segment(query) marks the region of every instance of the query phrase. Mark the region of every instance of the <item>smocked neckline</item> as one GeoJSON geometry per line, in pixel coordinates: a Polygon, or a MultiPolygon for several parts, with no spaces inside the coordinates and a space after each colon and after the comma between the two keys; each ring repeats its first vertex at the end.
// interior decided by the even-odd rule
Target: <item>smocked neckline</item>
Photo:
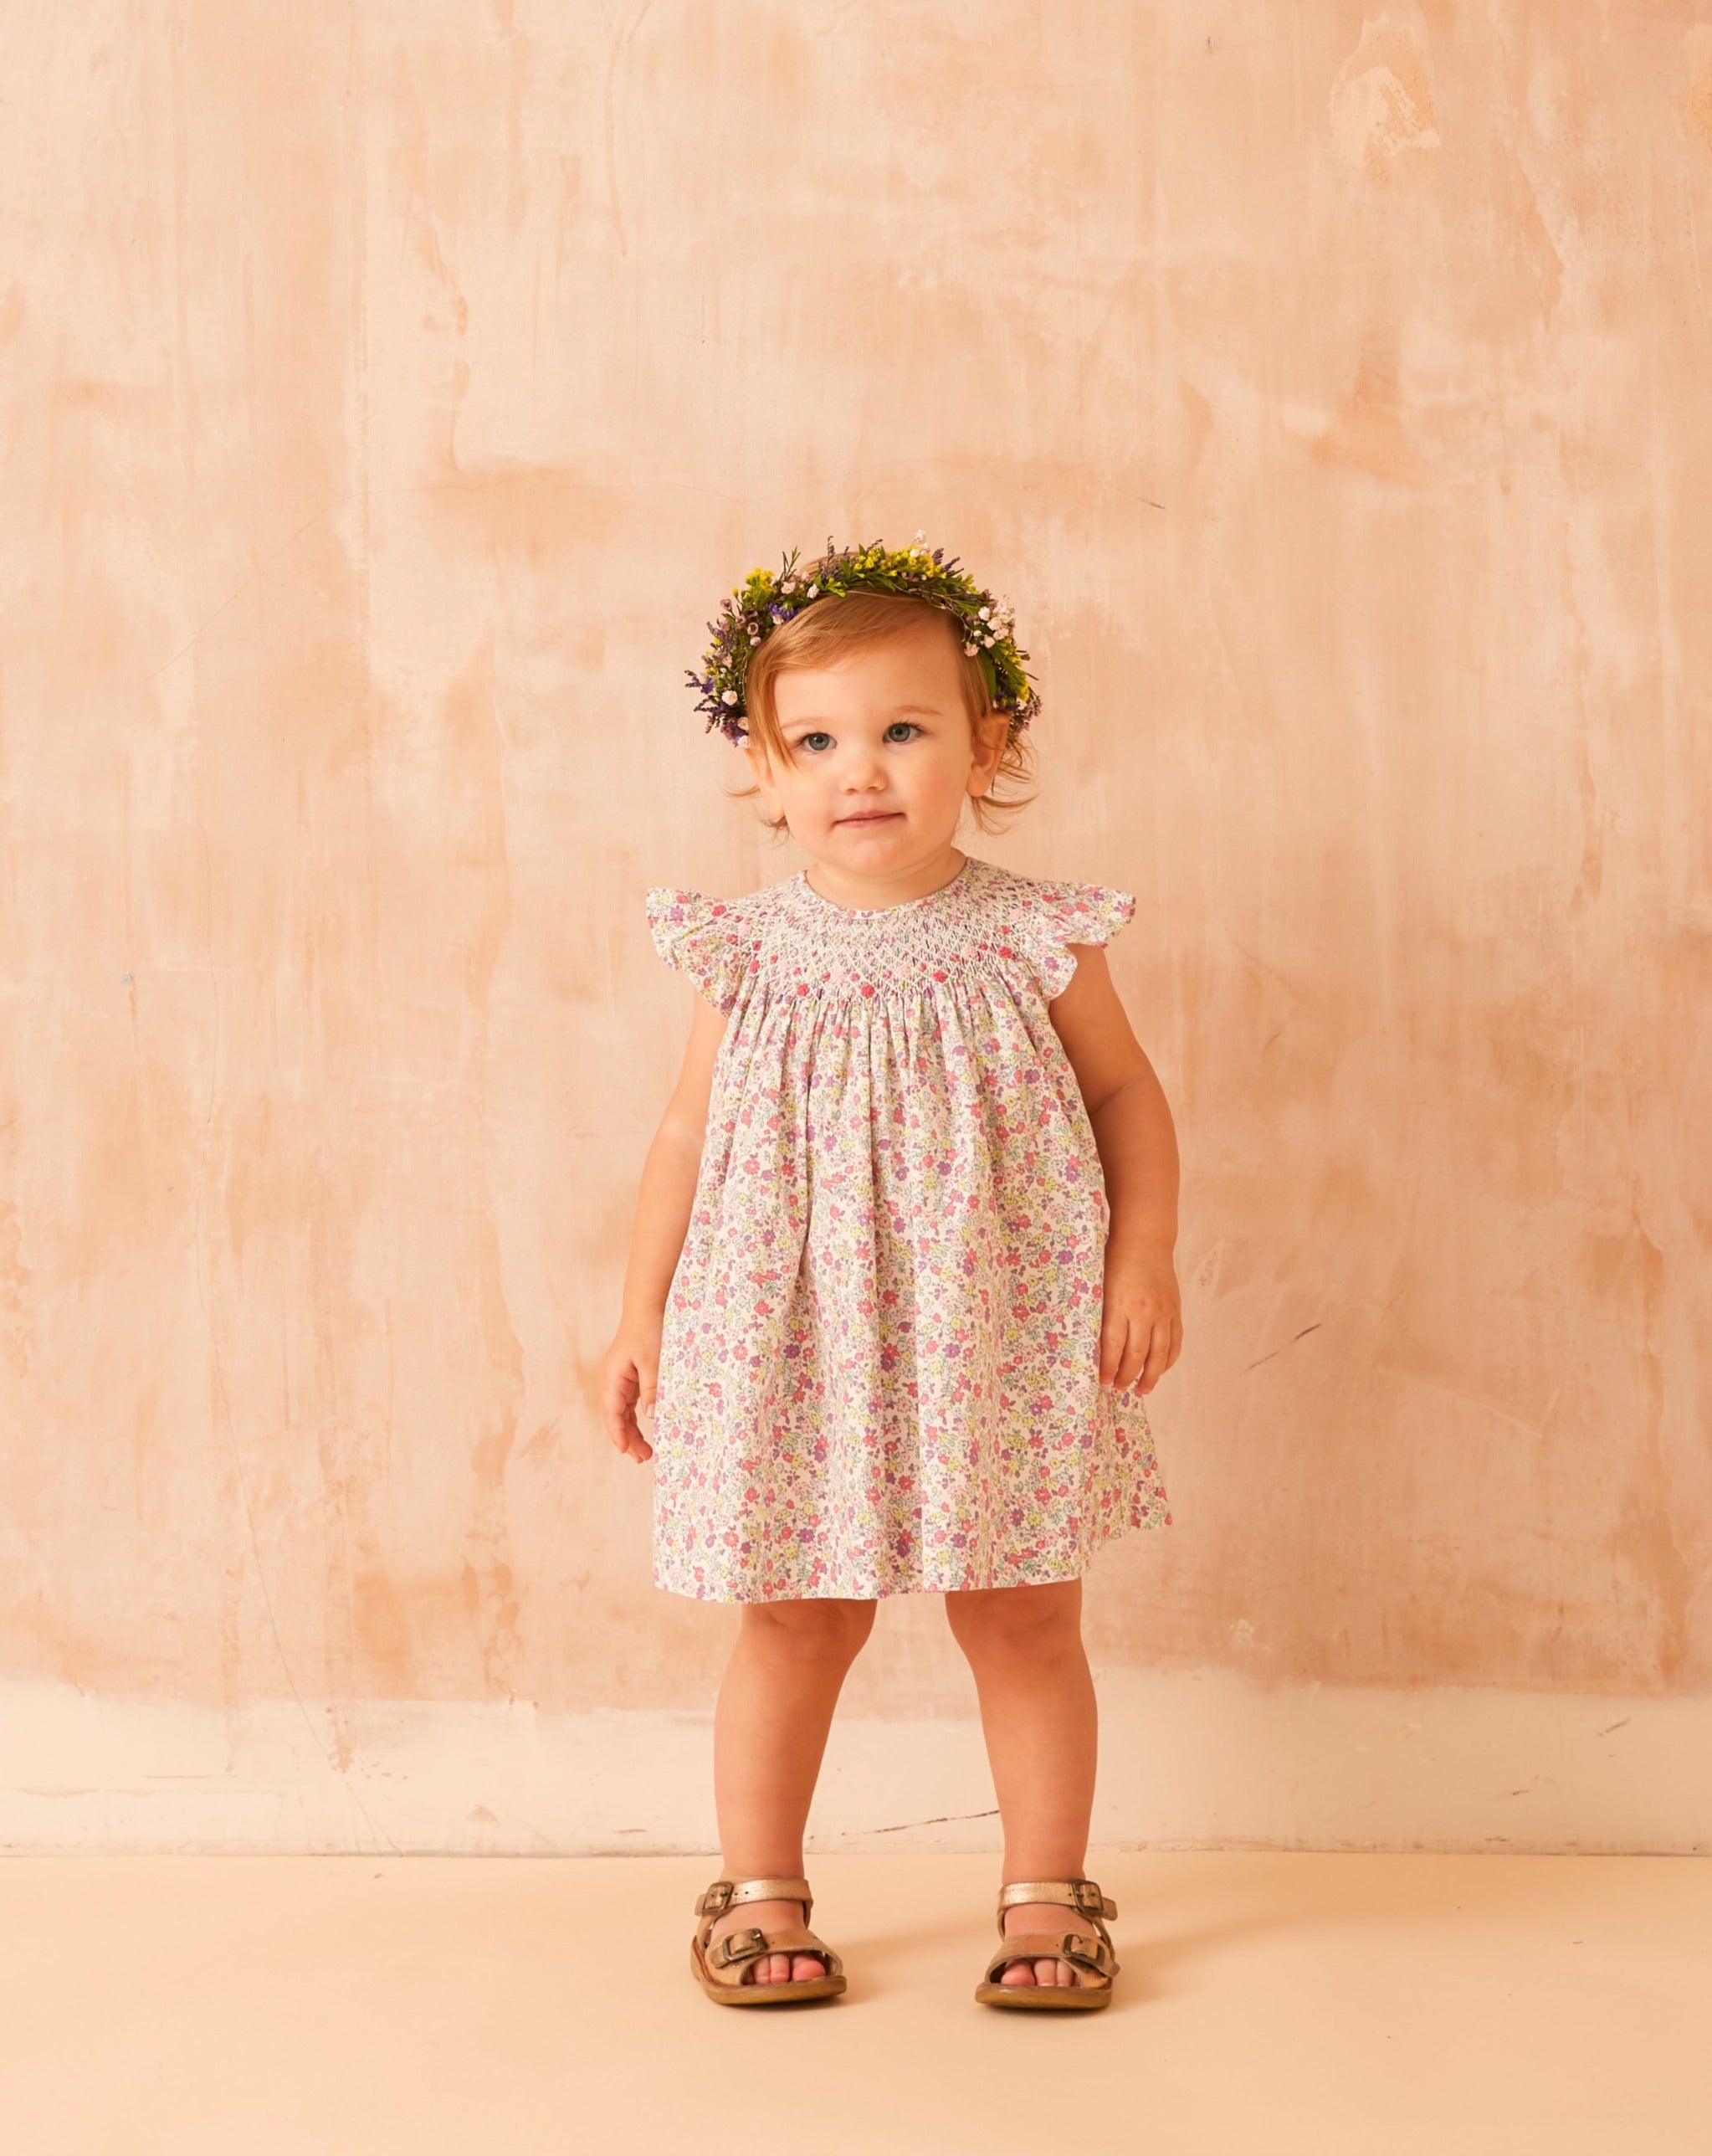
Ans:
{"type": "Polygon", "coordinates": [[[798,870],[795,881],[802,892],[819,906],[834,913],[869,918],[891,915],[925,906],[959,888],[978,863],[976,856],[966,856],[957,872],[946,884],[914,899],[884,907],[862,908],[845,906],[815,890],[807,881],[807,870],[798,870]]]}

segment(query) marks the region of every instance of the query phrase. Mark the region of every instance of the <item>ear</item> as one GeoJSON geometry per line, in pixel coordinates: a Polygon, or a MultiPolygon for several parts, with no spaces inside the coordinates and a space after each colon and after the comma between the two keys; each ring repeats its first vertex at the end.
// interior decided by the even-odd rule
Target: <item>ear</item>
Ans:
{"type": "Polygon", "coordinates": [[[771,768],[764,747],[758,746],[751,737],[745,740],[743,746],[755,782],[770,815],[777,819],[782,812],[780,798],[772,780],[771,768]]]}
{"type": "Polygon", "coordinates": [[[990,788],[1006,742],[1009,724],[1009,713],[999,706],[990,707],[981,721],[966,789],[971,796],[984,795],[990,788]]]}

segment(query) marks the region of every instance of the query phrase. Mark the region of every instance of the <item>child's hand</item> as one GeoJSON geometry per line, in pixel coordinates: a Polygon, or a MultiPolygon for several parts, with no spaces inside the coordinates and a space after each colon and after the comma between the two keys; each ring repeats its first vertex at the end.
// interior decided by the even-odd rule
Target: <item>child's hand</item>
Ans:
{"type": "Polygon", "coordinates": [[[1149,1393],[1177,1358],[1181,1345],[1181,1296],[1171,1253],[1161,1245],[1119,1250],[1107,1246],[1099,1361],[1099,1383],[1122,1392],[1139,1378],[1140,1392],[1149,1393]]]}
{"type": "Polygon", "coordinates": [[[638,1421],[638,1408],[652,1422],[657,1386],[661,1322],[625,1319],[602,1363],[600,1380],[602,1415],[612,1442],[621,1451],[642,1464],[653,1457],[653,1446],[643,1435],[638,1421]]]}

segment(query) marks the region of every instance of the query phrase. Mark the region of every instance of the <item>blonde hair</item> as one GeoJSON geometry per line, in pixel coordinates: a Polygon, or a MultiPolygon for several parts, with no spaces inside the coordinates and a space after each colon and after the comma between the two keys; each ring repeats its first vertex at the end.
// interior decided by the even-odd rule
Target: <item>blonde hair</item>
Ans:
{"type": "MultiPolygon", "coordinates": [[[[769,762],[787,762],[791,757],[778,726],[774,693],[775,677],[784,672],[833,665],[852,650],[899,634],[925,619],[939,624],[953,643],[972,743],[1000,717],[1009,726],[1009,714],[989,704],[987,681],[979,659],[966,653],[957,624],[948,612],[915,597],[860,591],[820,598],[769,634],[751,658],[744,681],[745,719],[751,752],[758,750],[769,762]]],[[[1000,800],[992,792],[968,798],[976,822],[983,833],[997,828],[1001,819],[1034,799],[1033,793],[1011,794],[1000,800]]],[[[993,790],[1007,779],[1026,783],[1030,776],[1029,755],[1020,732],[1009,732],[992,776],[993,790]]],[[[775,835],[787,829],[786,819],[760,819],[775,835]]],[[[758,798],[758,784],[730,793],[736,800],[758,798]]]]}

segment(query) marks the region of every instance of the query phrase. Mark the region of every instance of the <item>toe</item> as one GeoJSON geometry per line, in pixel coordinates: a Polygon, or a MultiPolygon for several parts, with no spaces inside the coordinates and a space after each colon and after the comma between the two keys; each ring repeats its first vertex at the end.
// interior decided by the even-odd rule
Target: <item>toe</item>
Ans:
{"type": "Polygon", "coordinates": [[[1036,1983],[1043,1986],[1053,1985],[1058,1983],[1058,1971],[1060,1965],[1054,1958],[1043,1958],[1036,1961],[1033,1965],[1036,1983]]]}
{"type": "Polygon", "coordinates": [[[1000,1979],[1002,1984],[1017,1985],[1029,1985],[1036,1982],[1035,1967],[1025,1959],[1019,1959],[1008,1964],[1002,1973],[1000,1979]]]}
{"type": "Polygon", "coordinates": [[[824,1966],[817,1956],[799,1954],[794,1958],[792,1966],[792,1980],[808,1981],[818,1979],[825,1974],[824,1966]]]}

